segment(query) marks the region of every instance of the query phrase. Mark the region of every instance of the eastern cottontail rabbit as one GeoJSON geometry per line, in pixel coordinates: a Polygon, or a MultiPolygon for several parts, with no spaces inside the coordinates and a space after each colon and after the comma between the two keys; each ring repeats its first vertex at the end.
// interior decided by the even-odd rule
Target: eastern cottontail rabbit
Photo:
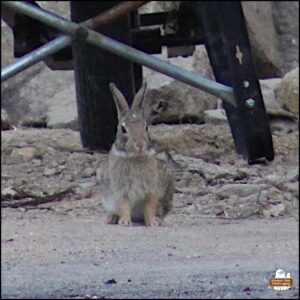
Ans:
{"type": "Polygon", "coordinates": [[[104,202],[104,206],[108,212],[108,224],[115,224],[130,225],[131,221],[138,222],[143,222],[148,226],[160,226],[165,215],[169,212],[172,207],[172,201],[174,189],[174,184],[172,175],[165,162],[157,158],[156,153],[151,146],[146,122],[143,118],[142,113],[142,105],[147,83],[144,83],[134,98],[131,109],[128,105],[123,95],[117,88],[114,83],[110,83],[110,88],[117,108],[118,116],[118,127],[115,141],[109,153],[106,183],[109,185],[104,202]]]}

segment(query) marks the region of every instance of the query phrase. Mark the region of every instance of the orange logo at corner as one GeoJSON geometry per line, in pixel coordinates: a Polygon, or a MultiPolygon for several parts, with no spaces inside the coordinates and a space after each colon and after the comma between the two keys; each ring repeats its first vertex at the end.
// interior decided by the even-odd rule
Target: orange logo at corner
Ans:
{"type": "Polygon", "coordinates": [[[275,274],[275,276],[276,277],[269,279],[269,283],[274,289],[275,290],[286,290],[290,288],[293,284],[293,281],[290,275],[290,273],[285,274],[285,271],[281,269],[278,269],[275,274]]]}

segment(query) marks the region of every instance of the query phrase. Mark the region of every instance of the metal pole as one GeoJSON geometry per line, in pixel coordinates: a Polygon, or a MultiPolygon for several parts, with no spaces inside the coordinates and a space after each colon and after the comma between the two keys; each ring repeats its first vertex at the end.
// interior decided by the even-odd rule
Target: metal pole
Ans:
{"type": "Polygon", "coordinates": [[[62,49],[70,44],[73,38],[69,36],[60,36],[31,52],[25,55],[21,58],[17,60],[17,61],[6,66],[1,69],[1,80],[2,82],[8,79],[42,60],[46,57],[62,49]]]}
{"type": "Polygon", "coordinates": [[[236,106],[232,88],[209,80],[195,73],[187,71],[181,68],[164,61],[156,58],[119,42],[113,40],[97,32],[85,28],[75,23],[46,12],[31,5],[15,1],[2,2],[1,3],[19,12],[29,16],[56,28],[67,34],[83,39],[90,43],[136,63],[144,65],[152,69],[160,72],[173,78],[201,89],[222,99],[231,105],[236,106]]]}
{"type": "Polygon", "coordinates": [[[92,25],[87,24],[87,27],[94,29],[101,28],[103,27],[111,24],[127,13],[135,10],[142,6],[151,1],[127,1],[119,3],[110,9],[95,17],[91,19],[92,25]]]}
{"type": "MultiPolygon", "coordinates": [[[[60,36],[40,47],[25,55],[17,61],[6,66],[1,69],[1,81],[4,81],[19,73],[24,70],[38,62],[42,60],[46,57],[55,53],[61,50],[72,43],[72,37],[63,35],[65,36],[60,36]]],[[[150,1],[126,1],[119,4],[104,12],[99,15],[80,23],[80,25],[86,27],[96,29],[100,27],[108,26],[114,22],[125,14],[135,10],[150,1]]]]}

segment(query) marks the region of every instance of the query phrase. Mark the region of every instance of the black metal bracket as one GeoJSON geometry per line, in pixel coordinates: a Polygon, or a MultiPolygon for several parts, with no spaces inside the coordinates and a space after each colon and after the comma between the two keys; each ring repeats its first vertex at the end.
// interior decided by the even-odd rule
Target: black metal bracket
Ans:
{"type": "Polygon", "coordinates": [[[251,164],[264,157],[269,161],[274,159],[273,143],[265,108],[259,83],[255,70],[251,54],[251,49],[244,18],[243,10],[239,1],[195,1],[194,4],[204,29],[205,39],[205,43],[210,61],[215,75],[216,81],[233,87],[237,108],[234,107],[224,102],[223,105],[225,109],[232,133],[237,151],[251,164]]]}

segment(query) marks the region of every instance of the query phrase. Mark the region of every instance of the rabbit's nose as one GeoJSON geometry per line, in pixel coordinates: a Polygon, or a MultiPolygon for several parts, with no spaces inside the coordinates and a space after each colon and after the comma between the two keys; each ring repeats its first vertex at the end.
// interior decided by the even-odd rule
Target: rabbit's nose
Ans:
{"type": "Polygon", "coordinates": [[[146,145],[145,143],[141,143],[140,141],[140,143],[134,142],[133,145],[135,149],[136,150],[140,152],[142,152],[146,150],[146,145]]]}

